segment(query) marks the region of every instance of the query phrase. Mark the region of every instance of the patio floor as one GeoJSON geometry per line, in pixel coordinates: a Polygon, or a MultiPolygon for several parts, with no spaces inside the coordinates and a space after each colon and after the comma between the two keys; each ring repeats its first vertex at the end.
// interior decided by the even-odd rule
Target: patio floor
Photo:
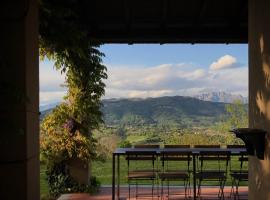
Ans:
{"type": "MultiPolygon", "coordinates": [[[[99,193],[95,195],[83,194],[65,194],[61,196],[58,200],[110,200],[111,198],[111,187],[102,187],[99,193]]],[[[203,200],[208,199],[218,199],[217,195],[218,191],[218,187],[204,187],[202,190],[202,198],[203,200]]],[[[183,194],[183,188],[175,187],[171,189],[170,190],[170,199],[174,200],[181,199],[185,199],[183,194]],[[179,194],[180,192],[180,195],[176,195],[174,194],[179,194]]],[[[147,187],[149,188],[140,188],[139,191],[140,195],[143,195],[136,199],[138,200],[147,200],[152,199],[151,197],[143,196],[144,193],[149,194],[151,194],[151,188],[147,187]]],[[[240,199],[246,200],[247,198],[248,191],[248,187],[240,187],[239,189],[240,199]]],[[[126,200],[128,196],[128,188],[126,187],[121,187],[121,191],[120,194],[121,200],[126,200]]],[[[232,199],[234,198],[230,198],[230,195],[231,187],[225,187],[224,191],[225,193],[225,199],[232,199]]],[[[134,187],[131,191],[131,199],[129,200],[135,200],[136,198],[135,199],[134,192],[135,194],[135,190],[134,187]]],[[[157,197],[153,199],[158,199],[157,197]]],[[[167,199],[169,198],[164,198],[167,199]]]]}

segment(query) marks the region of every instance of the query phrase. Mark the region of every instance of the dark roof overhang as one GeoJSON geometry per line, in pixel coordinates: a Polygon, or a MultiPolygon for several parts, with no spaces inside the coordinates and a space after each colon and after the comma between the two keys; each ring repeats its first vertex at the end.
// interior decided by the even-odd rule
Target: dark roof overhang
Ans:
{"type": "Polygon", "coordinates": [[[247,43],[248,39],[248,0],[93,0],[89,1],[84,1],[88,5],[81,6],[85,16],[84,18],[87,22],[89,31],[89,36],[98,41],[104,43],[183,43],[247,43]]]}

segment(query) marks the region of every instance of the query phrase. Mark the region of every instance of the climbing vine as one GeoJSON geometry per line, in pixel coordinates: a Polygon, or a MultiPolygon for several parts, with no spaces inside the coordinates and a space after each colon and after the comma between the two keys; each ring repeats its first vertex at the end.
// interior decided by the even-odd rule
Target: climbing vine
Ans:
{"type": "MultiPolygon", "coordinates": [[[[102,58],[105,55],[99,51],[99,44],[92,42],[86,26],[83,22],[78,7],[81,1],[75,0],[56,1],[52,0],[40,0],[40,23],[39,30],[40,58],[43,59],[47,58],[55,62],[55,68],[65,74],[65,84],[67,88],[67,93],[64,98],[64,102],[54,109],[43,121],[41,127],[41,145],[42,155],[47,162],[48,170],[48,177],[54,177],[59,175],[70,176],[63,165],[68,159],[79,158],[86,163],[98,157],[98,152],[96,152],[96,142],[91,133],[93,129],[97,128],[102,121],[102,114],[100,110],[101,102],[101,98],[105,92],[105,85],[103,81],[107,78],[106,68],[102,63],[102,58]]],[[[51,187],[51,192],[56,194],[55,188],[51,187]]],[[[59,189],[63,187],[60,183],[59,189]]]]}

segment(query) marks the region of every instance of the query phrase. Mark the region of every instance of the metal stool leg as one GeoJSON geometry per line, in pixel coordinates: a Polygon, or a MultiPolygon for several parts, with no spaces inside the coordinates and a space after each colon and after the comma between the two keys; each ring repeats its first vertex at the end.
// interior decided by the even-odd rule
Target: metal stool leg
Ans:
{"type": "Polygon", "coordinates": [[[161,189],[160,194],[161,200],[163,200],[163,180],[160,180],[161,185],[161,189]]]}
{"type": "Polygon", "coordinates": [[[219,187],[218,198],[221,199],[222,195],[222,181],[223,180],[219,179],[219,187]]]}
{"type": "Polygon", "coordinates": [[[169,187],[169,180],[167,180],[167,186],[168,198],[169,199],[170,192],[169,187]]]}
{"type": "Polygon", "coordinates": [[[189,193],[189,197],[191,197],[192,193],[191,186],[191,182],[189,177],[188,181],[189,193]]]}
{"type": "Polygon", "coordinates": [[[136,190],[135,188],[136,192],[135,191],[136,200],[137,200],[138,194],[138,184],[136,179],[136,190]]]}
{"type": "Polygon", "coordinates": [[[154,178],[152,181],[152,200],[153,200],[154,192],[154,178]]]}
{"type": "Polygon", "coordinates": [[[188,182],[187,184],[186,180],[184,180],[184,184],[185,194],[185,199],[187,199],[187,188],[188,182]]]}
{"type": "Polygon", "coordinates": [[[240,180],[237,180],[236,183],[236,195],[237,199],[241,198],[239,196],[239,189],[238,191],[239,187],[240,180]]]}
{"type": "Polygon", "coordinates": [[[198,191],[197,195],[199,198],[200,200],[201,198],[201,178],[198,182],[198,191]]]}
{"type": "Polygon", "coordinates": [[[129,200],[130,200],[130,182],[128,180],[128,186],[129,196],[129,200]]]}
{"type": "Polygon", "coordinates": [[[234,181],[235,181],[233,177],[232,179],[232,185],[230,193],[230,197],[231,199],[233,195],[234,197],[234,183],[235,185],[234,181]]]}

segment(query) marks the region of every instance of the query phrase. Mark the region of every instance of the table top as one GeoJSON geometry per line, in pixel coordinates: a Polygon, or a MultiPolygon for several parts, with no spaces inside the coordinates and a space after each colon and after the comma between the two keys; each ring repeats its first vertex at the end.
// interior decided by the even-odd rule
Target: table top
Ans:
{"type": "Polygon", "coordinates": [[[190,152],[193,154],[199,154],[199,153],[204,151],[215,152],[228,152],[228,151],[232,154],[238,154],[246,152],[246,149],[244,148],[117,148],[114,152],[113,154],[116,155],[126,155],[128,151],[129,152],[139,152],[143,151],[147,152],[147,151],[151,152],[155,151],[157,153],[155,154],[160,154],[163,152],[176,152],[174,153],[181,152],[190,152]]]}

